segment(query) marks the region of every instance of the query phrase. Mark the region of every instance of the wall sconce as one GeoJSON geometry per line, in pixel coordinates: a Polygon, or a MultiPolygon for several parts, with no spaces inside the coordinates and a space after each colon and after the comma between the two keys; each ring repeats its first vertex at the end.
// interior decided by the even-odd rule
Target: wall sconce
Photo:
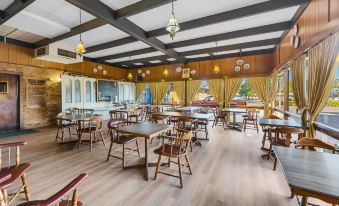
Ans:
{"type": "Polygon", "coordinates": [[[133,77],[132,73],[128,73],[127,79],[128,78],[130,80],[134,79],[133,78],[133,77]]]}
{"type": "Polygon", "coordinates": [[[170,74],[169,73],[167,69],[166,68],[163,72],[164,77],[166,77],[170,74]]]}

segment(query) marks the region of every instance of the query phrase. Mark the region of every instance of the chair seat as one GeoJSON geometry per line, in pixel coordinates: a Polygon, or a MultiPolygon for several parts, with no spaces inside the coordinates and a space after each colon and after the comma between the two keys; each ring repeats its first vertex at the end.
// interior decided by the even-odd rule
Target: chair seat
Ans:
{"type": "Polygon", "coordinates": [[[204,125],[204,126],[208,125],[208,122],[206,121],[198,121],[197,124],[200,125],[204,125]]]}
{"type": "Polygon", "coordinates": [[[292,134],[304,134],[304,131],[301,129],[290,127],[281,127],[283,128],[279,128],[276,130],[280,133],[284,133],[287,134],[285,133],[292,134]]]}
{"type": "Polygon", "coordinates": [[[245,117],[244,120],[251,121],[257,121],[257,119],[255,118],[249,117],[245,117]]]}
{"type": "MultiPolygon", "coordinates": [[[[169,144],[165,144],[164,152],[163,153],[163,148],[162,146],[157,149],[154,150],[154,153],[160,155],[171,155],[171,145],[169,144]]],[[[180,152],[180,146],[178,145],[173,145],[172,150],[172,155],[180,155],[185,153],[185,149],[183,147],[180,152]]]]}
{"type": "Polygon", "coordinates": [[[96,127],[86,127],[88,128],[83,128],[80,130],[79,129],[77,130],[82,132],[84,133],[88,133],[97,131],[101,131],[101,129],[97,130],[96,127]]]}
{"type": "Polygon", "coordinates": [[[107,123],[107,127],[113,129],[111,128],[115,128],[115,126],[117,126],[121,124],[123,124],[127,121],[124,119],[113,119],[111,120],[107,123]]]}
{"type": "Polygon", "coordinates": [[[216,118],[221,118],[219,119],[226,118],[226,116],[224,115],[217,115],[216,118]]]}
{"type": "Polygon", "coordinates": [[[139,117],[141,115],[136,114],[133,114],[129,115],[129,117],[139,117]]]}
{"type": "MultiPolygon", "coordinates": [[[[18,206],[43,206],[47,205],[45,200],[33,200],[35,201],[31,201],[19,204],[18,206]]],[[[72,205],[72,202],[70,201],[64,200],[59,203],[59,206],[68,206],[72,205]]],[[[78,201],[77,202],[77,206],[83,206],[84,204],[82,202],[78,201]]]]}
{"type": "Polygon", "coordinates": [[[123,136],[119,136],[119,138],[115,138],[114,137],[113,142],[119,144],[123,144],[133,141],[137,139],[137,137],[132,135],[121,135],[123,136]]]}
{"type": "Polygon", "coordinates": [[[20,177],[25,173],[30,166],[30,164],[28,163],[24,163],[17,166],[13,166],[6,168],[2,168],[0,172],[1,177],[3,175],[11,174],[11,178],[5,181],[0,184],[0,188],[3,189],[7,188],[9,186],[20,177]]]}
{"type": "Polygon", "coordinates": [[[64,128],[69,127],[76,126],[78,125],[74,122],[69,122],[71,123],[64,123],[58,126],[64,128]]]}

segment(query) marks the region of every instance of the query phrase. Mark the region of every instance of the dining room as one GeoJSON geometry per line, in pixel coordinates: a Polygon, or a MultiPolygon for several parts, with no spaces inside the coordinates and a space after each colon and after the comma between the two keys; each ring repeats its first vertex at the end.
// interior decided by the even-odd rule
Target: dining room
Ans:
{"type": "Polygon", "coordinates": [[[160,205],[206,205],[339,206],[339,0],[241,0],[237,1],[205,0],[1,0],[0,4],[0,206],[64,206],[160,205]]]}

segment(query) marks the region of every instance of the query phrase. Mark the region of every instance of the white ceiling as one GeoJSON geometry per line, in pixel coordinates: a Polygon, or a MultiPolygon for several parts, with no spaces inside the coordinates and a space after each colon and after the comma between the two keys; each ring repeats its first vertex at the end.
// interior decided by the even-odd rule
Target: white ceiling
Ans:
{"type": "Polygon", "coordinates": [[[194,55],[186,56],[186,58],[191,59],[191,58],[195,58],[206,57],[210,55],[208,54],[201,54],[197,55],[194,55]]]}
{"type": "MultiPolygon", "coordinates": [[[[92,30],[82,33],[82,39],[84,43],[87,47],[100,44],[111,41],[123,38],[129,36],[129,35],[116,28],[112,26],[107,24],[107,25],[102,26],[92,30]],[[100,38],[97,37],[100,36],[100,38]]],[[[68,43],[76,45],[79,41],[80,35],[78,35],[62,40],[68,43]]]]}
{"type": "Polygon", "coordinates": [[[99,0],[110,7],[114,10],[115,10],[128,6],[137,2],[142,1],[140,0],[99,0]]]}
{"type": "Polygon", "coordinates": [[[14,2],[14,0],[0,0],[0,10],[5,10],[8,6],[14,2]]]}
{"type": "MultiPolygon", "coordinates": [[[[199,0],[201,1],[193,0],[178,0],[174,2],[174,10],[176,18],[179,22],[183,22],[207,16],[239,8],[267,1],[268,0],[239,0],[235,1],[225,0],[199,0]]],[[[136,23],[140,27],[147,31],[164,27],[167,25],[168,21],[171,16],[171,4],[168,4],[139,14],[127,18],[136,23]]]]}
{"type": "MultiPolygon", "coordinates": [[[[217,45],[218,47],[223,46],[237,44],[241,43],[250,42],[256,41],[269,39],[278,38],[282,35],[283,31],[278,31],[280,32],[275,32],[262,34],[245,37],[235,38],[217,42],[217,45]]],[[[215,41],[210,43],[200,44],[192,46],[178,48],[174,49],[179,52],[182,52],[194,50],[207,48],[211,48],[216,47],[215,41]]]]}
{"type": "Polygon", "coordinates": [[[299,7],[299,6],[278,10],[272,12],[268,12],[257,15],[252,16],[224,22],[207,26],[189,30],[183,31],[178,32],[173,40],[167,35],[161,36],[157,38],[165,43],[169,43],[181,41],[186,40],[213,35],[230,32],[250,28],[272,24],[291,20],[293,16],[299,7]]]}
{"type": "Polygon", "coordinates": [[[84,55],[91,58],[95,58],[105,56],[110,55],[132,51],[140,49],[149,48],[150,46],[140,41],[136,42],[135,42],[123,45],[116,47],[111,48],[99,51],[86,54],[84,55]]]}
{"type": "Polygon", "coordinates": [[[124,61],[135,60],[145,58],[151,57],[164,55],[165,54],[159,51],[155,51],[157,52],[152,52],[139,55],[135,55],[133,56],[120,58],[116,59],[108,60],[107,62],[113,63],[116,62],[120,62],[124,61]]]}

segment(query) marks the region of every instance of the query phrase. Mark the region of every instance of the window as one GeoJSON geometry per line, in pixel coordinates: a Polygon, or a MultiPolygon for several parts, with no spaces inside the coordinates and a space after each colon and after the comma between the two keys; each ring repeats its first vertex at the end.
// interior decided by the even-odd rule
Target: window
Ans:
{"type": "Polygon", "coordinates": [[[284,72],[280,72],[282,73],[279,73],[278,78],[278,86],[277,90],[276,103],[275,107],[279,109],[284,110],[284,72]]]}
{"type": "Polygon", "coordinates": [[[297,113],[297,109],[294,97],[292,81],[293,81],[293,78],[292,73],[290,67],[288,70],[288,106],[289,110],[288,111],[295,113],[297,113]]]}
{"type": "Polygon", "coordinates": [[[200,89],[198,93],[196,95],[194,99],[195,100],[200,101],[204,100],[211,95],[210,94],[210,93],[208,85],[208,81],[204,80],[203,80],[201,81],[200,82],[200,89]]]}
{"type": "Polygon", "coordinates": [[[180,101],[178,96],[174,90],[174,87],[172,83],[171,83],[169,88],[165,95],[163,101],[162,99],[162,103],[169,104],[175,104],[179,102],[180,101]]]}
{"type": "Polygon", "coordinates": [[[232,100],[230,104],[230,106],[234,106],[249,105],[263,105],[260,100],[259,98],[252,89],[249,84],[247,79],[244,79],[241,84],[240,88],[236,95],[232,100]]]}
{"type": "Polygon", "coordinates": [[[144,104],[152,104],[153,100],[152,102],[152,96],[151,91],[148,84],[147,85],[146,83],[145,88],[140,97],[140,102],[144,104]]]}
{"type": "Polygon", "coordinates": [[[339,129],[339,123],[338,125],[339,117],[339,66],[337,66],[336,69],[336,75],[335,77],[333,86],[327,104],[318,116],[317,120],[318,122],[326,124],[326,125],[334,128],[339,129]]]}

